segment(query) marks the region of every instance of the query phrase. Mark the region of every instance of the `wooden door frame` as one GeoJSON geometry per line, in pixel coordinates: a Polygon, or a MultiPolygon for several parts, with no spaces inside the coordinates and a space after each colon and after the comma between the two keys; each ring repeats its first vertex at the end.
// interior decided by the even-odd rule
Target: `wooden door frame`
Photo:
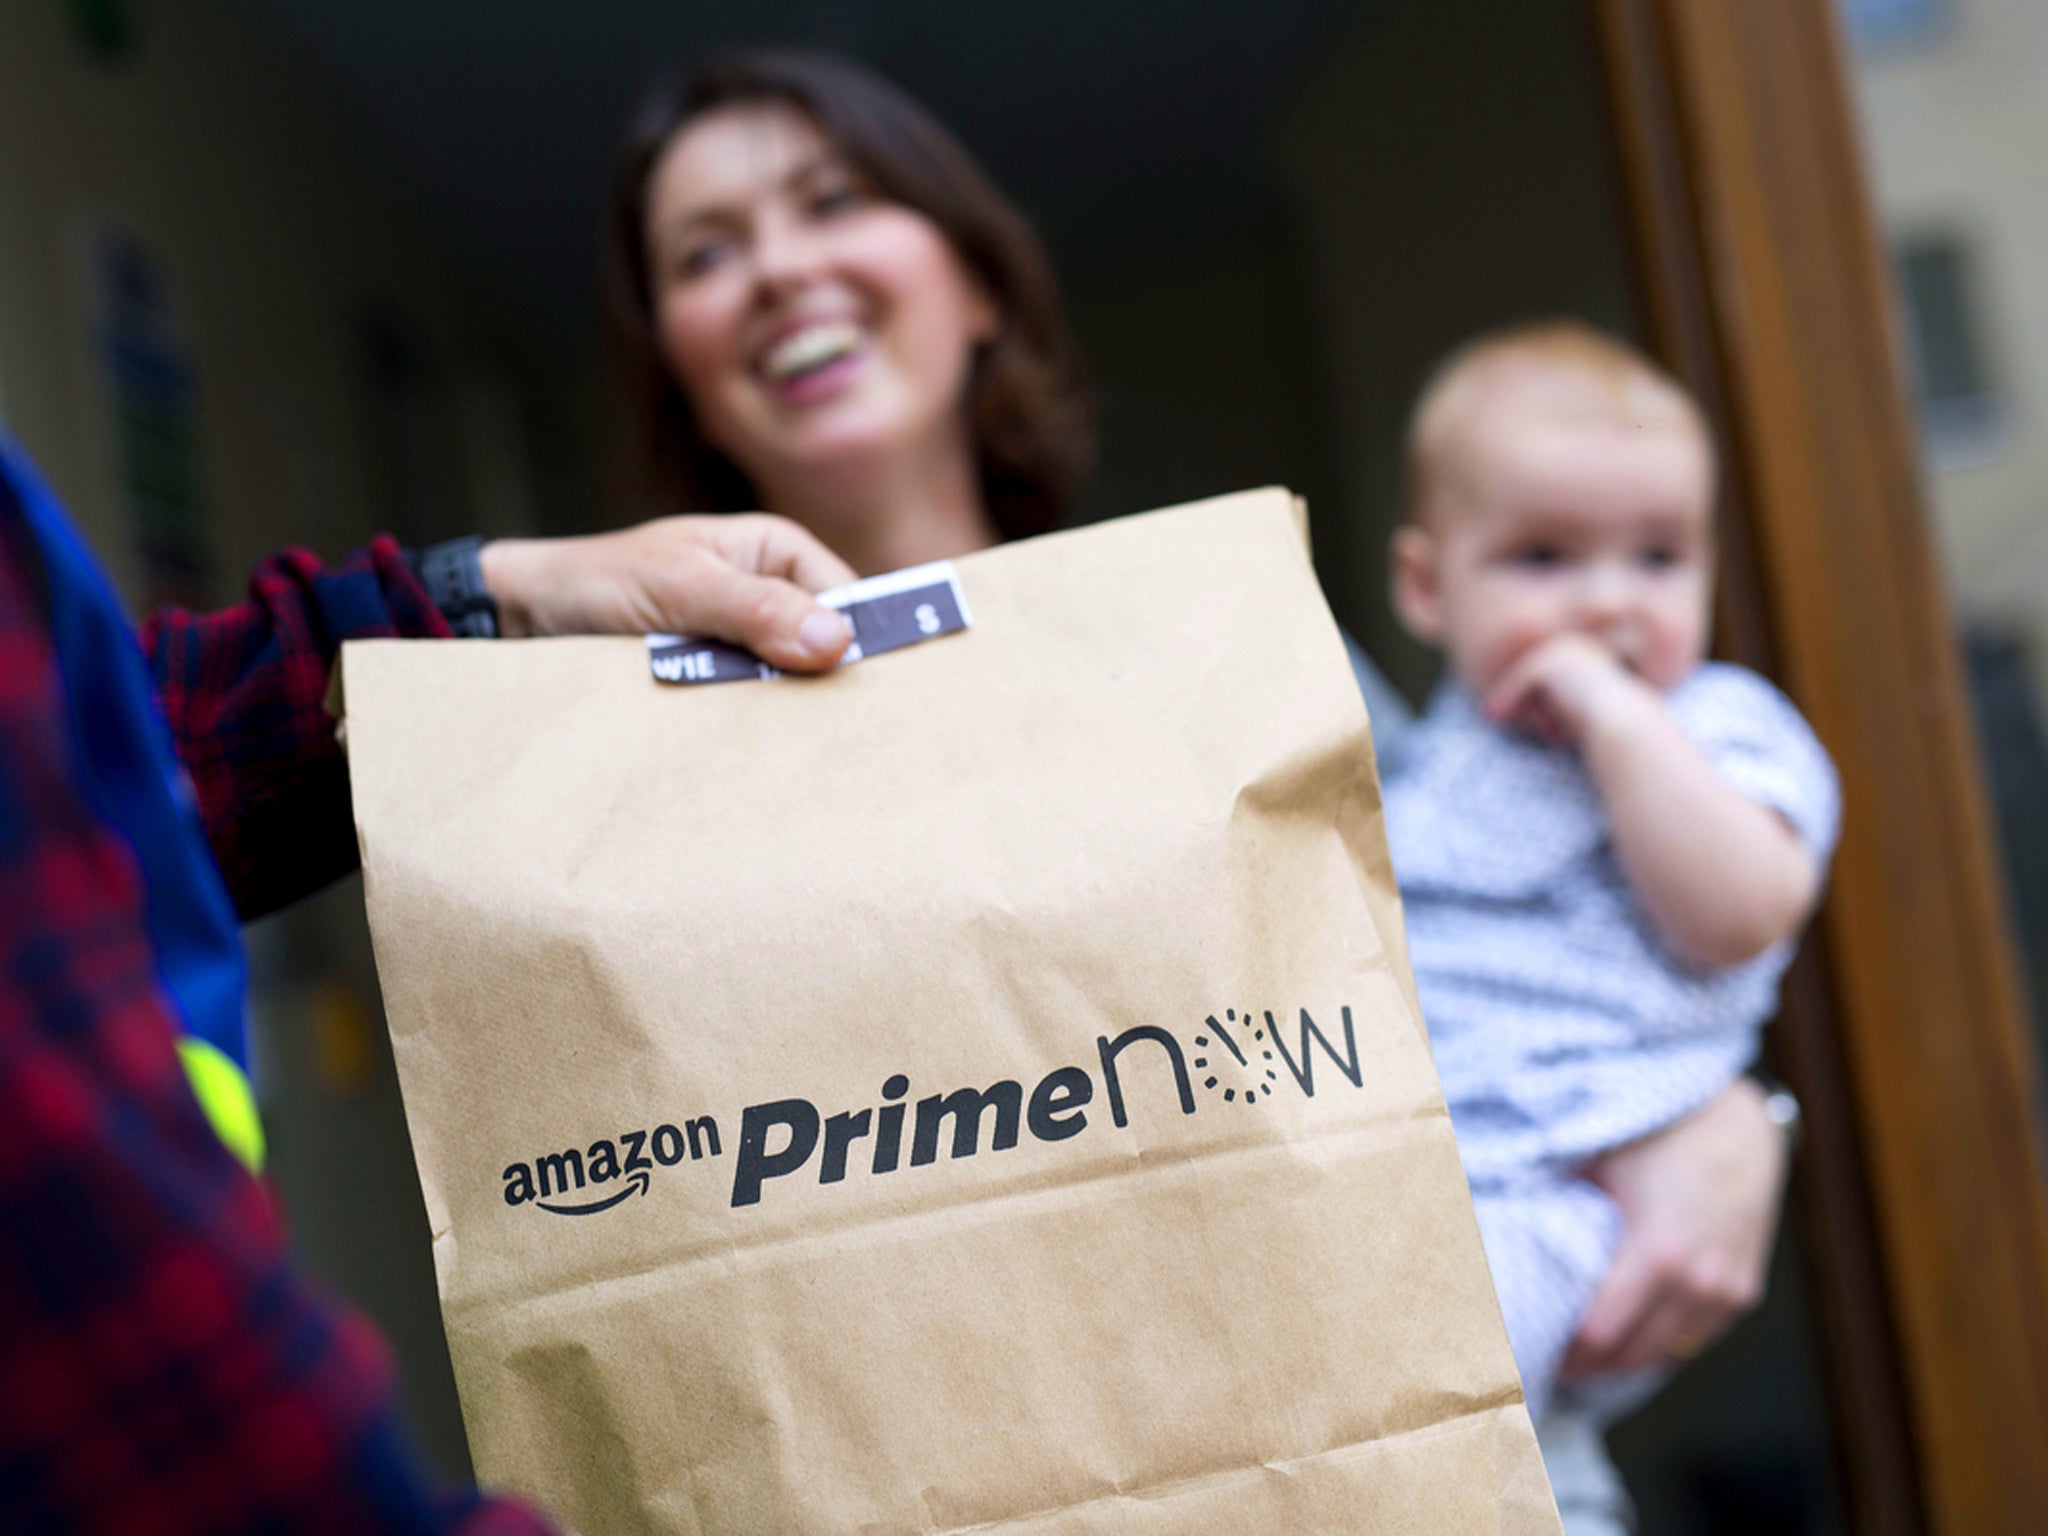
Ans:
{"type": "Polygon", "coordinates": [[[1705,401],[1726,451],[1724,646],[1778,676],[1807,712],[1841,768],[1848,815],[1817,937],[1789,989],[1780,1046],[1813,1131],[1801,1171],[1848,1511],[1858,1532],[2048,1532],[2048,1211],[2033,1057],[1953,626],[1928,528],[1882,249],[1863,182],[1860,147],[1831,0],[1586,0],[1599,44],[1642,299],[1654,346],[1705,401]]]}

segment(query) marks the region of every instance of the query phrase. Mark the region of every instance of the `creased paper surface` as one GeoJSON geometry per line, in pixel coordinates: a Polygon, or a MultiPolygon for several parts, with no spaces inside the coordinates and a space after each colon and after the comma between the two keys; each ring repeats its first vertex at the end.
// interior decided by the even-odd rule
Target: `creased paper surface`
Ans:
{"type": "Polygon", "coordinates": [[[1284,491],[1253,492],[1002,548],[957,562],[974,627],[829,675],[672,690],[653,681],[639,640],[350,644],[344,658],[348,741],[371,920],[464,1412],[480,1478],[530,1495],[581,1533],[768,1533],[1554,1533],[1558,1527],[1494,1299],[1406,966],[1364,714],[1284,491]]]}

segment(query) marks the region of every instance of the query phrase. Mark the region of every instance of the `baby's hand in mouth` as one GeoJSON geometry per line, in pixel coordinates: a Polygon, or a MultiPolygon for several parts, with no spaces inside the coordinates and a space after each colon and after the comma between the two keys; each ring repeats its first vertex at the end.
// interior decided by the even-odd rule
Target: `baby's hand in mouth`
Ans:
{"type": "Polygon", "coordinates": [[[1607,635],[1598,637],[1576,632],[1553,636],[1515,661],[1487,692],[1482,706],[1489,719],[1558,746],[1576,745],[1599,713],[1639,694],[1645,685],[1628,658],[1607,635]]]}

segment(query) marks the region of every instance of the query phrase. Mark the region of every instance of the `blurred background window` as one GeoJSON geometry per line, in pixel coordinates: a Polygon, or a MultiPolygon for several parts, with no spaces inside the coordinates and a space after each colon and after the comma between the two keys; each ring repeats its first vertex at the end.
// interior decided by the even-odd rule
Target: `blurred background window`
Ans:
{"type": "Polygon", "coordinates": [[[1875,209],[1892,247],[1906,369],[1919,410],[1926,484],[1970,682],[2016,931],[2031,990],[2039,1047],[2048,1054],[2048,792],[2048,640],[2048,176],[2040,151],[2048,142],[2048,4],[2024,0],[1843,0],[1854,44],[1853,73],[1875,209]],[[1891,13],[1935,12],[1913,29],[1891,13]],[[1907,35],[1934,40],[1934,47],[1895,48],[1907,35]]]}
{"type": "Polygon", "coordinates": [[[1994,452],[2000,420],[2000,403],[1987,364],[1972,250],[1961,236],[1936,234],[1907,239],[1897,247],[1894,258],[1910,371],[1927,450],[1948,457],[1994,452]]]}
{"type": "Polygon", "coordinates": [[[1952,0],[1840,0],[1853,41],[1861,48],[1925,43],[1937,37],[1949,20],[1952,0]]]}

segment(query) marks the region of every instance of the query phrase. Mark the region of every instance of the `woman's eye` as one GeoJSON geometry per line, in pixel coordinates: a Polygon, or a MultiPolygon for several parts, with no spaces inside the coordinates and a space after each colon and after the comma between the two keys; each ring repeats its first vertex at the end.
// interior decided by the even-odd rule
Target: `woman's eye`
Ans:
{"type": "Polygon", "coordinates": [[[1666,545],[1653,545],[1641,550],[1638,562],[1647,569],[1656,570],[1667,570],[1679,564],[1681,559],[1681,552],[1676,546],[1666,545]]]}
{"type": "Polygon", "coordinates": [[[1565,551],[1558,545],[1537,543],[1519,547],[1512,553],[1512,563],[1522,568],[1538,570],[1550,570],[1562,566],[1565,561],[1565,551]]]}
{"type": "Polygon", "coordinates": [[[722,239],[703,241],[692,245],[677,253],[670,265],[674,275],[684,279],[699,277],[715,269],[731,252],[731,242],[722,239]]]}
{"type": "Polygon", "coordinates": [[[857,208],[867,201],[865,195],[858,187],[849,183],[830,185],[813,194],[810,206],[813,215],[828,218],[857,208]]]}

